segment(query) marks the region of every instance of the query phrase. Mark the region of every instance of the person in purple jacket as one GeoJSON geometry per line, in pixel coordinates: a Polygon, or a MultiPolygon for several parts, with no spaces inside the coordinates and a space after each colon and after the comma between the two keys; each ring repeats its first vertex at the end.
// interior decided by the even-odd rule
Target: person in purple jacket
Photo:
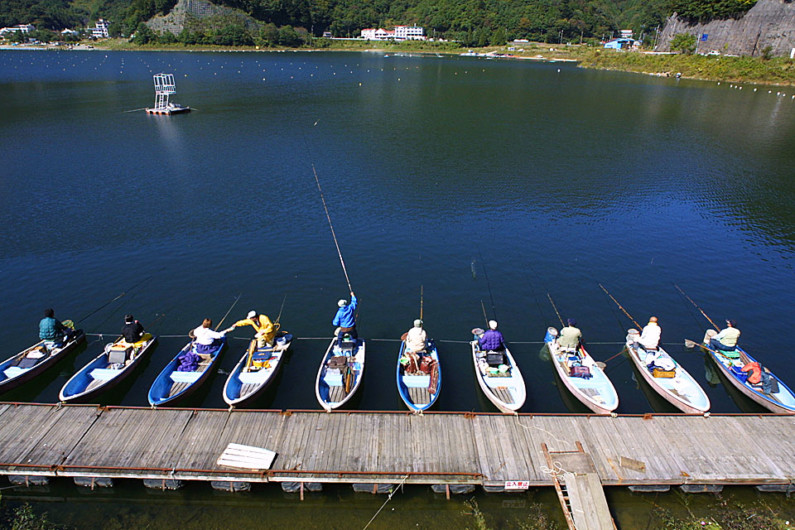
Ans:
{"type": "Polygon", "coordinates": [[[485,351],[504,351],[507,346],[504,338],[501,332],[497,330],[498,323],[492,319],[488,324],[490,329],[488,330],[480,337],[479,342],[480,348],[485,351]]]}

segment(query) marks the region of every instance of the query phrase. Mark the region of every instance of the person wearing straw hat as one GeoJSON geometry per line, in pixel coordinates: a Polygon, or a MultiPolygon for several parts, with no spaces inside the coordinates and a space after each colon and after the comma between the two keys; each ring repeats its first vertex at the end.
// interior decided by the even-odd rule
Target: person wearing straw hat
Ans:
{"type": "Polygon", "coordinates": [[[355,341],[358,337],[355,320],[358,301],[353,291],[350,291],[351,299],[349,304],[345,299],[338,300],[338,309],[332,322],[332,325],[336,326],[337,343],[338,347],[342,347],[343,338],[346,334],[355,341]]]}
{"type": "Polygon", "coordinates": [[[732,320],[726,320],[727,327],[722,330],[711,338],[709,344],[711,348],[717,351],[735,351],[737,346],[738,339],[740,335],[740,330],[736,328],[736,321],[732,320]]]}
{"type": "Polygon", "coordinates": [[[223,332],[227,333],[237,327],[242,326],[249,325],[253,327],[256,333],[257,344],[260,349],[266,346],[272,346],[276,335],[279,328],[279,324],[274,324],[266,314],[258,314],[254,309],[247,314],[247,318],[236,322],[229,328],[223,332]]]}

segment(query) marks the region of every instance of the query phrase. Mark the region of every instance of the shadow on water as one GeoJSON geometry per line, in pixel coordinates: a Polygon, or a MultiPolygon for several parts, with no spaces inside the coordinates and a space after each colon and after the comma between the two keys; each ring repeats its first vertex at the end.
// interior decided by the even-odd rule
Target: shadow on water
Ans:
{"type": "Polygon", "coordinates": [[[651,387],[642,377],[638,370],[637,365],[633,362],[629,362],[632,366],[632,379],[645,396],[651,406],[653,411],[657,413],[676,413],[681,411],[666,400],[651,387]]]}
{"type": "Polygon", "coordinates": [[[710,386],[714,388],[721,384],[725,392],[743,413],[769,413],[770,411],[755,402],[746,396],[736,388],[732,384],[715,364],[715,362],[710,355],[704,355],[705,376],[710,386]]]}
{"type": "Polygon", "coordinates": [[[550,384],[555,385],[564,404],[569,411],[573,413],[593,413],[593,411],[576,398],[566,386],[559,374],[552,364],[553,362],[547,345],[545,344],[539,351],[538,356],[540,360],[544,361],[553,373],[552,377],[553,379],[550,384]]]}

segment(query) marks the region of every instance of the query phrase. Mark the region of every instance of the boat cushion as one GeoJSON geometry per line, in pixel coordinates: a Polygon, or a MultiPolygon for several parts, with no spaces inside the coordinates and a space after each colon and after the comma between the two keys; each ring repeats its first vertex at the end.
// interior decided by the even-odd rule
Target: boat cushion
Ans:
{"type": "Polygon", "coordinates": [[[591,379],[592,375],[589,367],[585,366],[572,366],[570,374],[571,377],[578,377],[586,379],[591,379]]]}
{"type": "Polygon", "coordinates": [[[25,369],[31,368],[39,362],[40,358],[30,358],[26,357],[21,359],[17,366],[18,368],[25,369]]]}
{"type": "Polygon", "coordinates": [[[202,372],[187,372],[173,371],[170,376],[173,381],[178,383],[183,382],[192,383],[198,379],[202,372]]]}
{"type": "Polygon", "coordinates": [[[18,376],[23,373],[27,371],[27,368],[23,368],[16,366],[11,366],[4,371],[5,376],[10,379],[18,376]]]}
{"type": "Polygon", "coordinates": [[[676,374],[676,370],[664,370],[660,368],[656,367],[652,370],[653,377],[658,378],[674,378],[676,374]]]}
{"type": "Polygon", "coordinates": [[[410,388],[427,388],[430,384],[430,376],[404,376],[403,380],[406,386],[410,388]]]}
{"type": "Polygon", "coordinates": [[[95,369],[90,372],[91,377],[97,380],[106,381],[110,380],[117,376],[121,371],[114,369],[95,369]]]}
{"type": "Polygon", "coordinates": [[[342,386],[342,374],[338,371],[327,371],[324,377],[324,380],[328,386],[342,386]]]}
{"type": "Polygon", "coordinates": [[[740,352],[737,350],[729,351],[723,350],[719,350],[719,354],[720,353],[727,358],[732,359],[739,359],[740,357],[740,352]]]}
{"type": "Polygon", "coordinates": [[[741,382],[744,383],[746,382],[748,376],[748,372],[743,372],[741,367],[735,366],[731,366],[730,370],[731,370],[732,374],[736,378],[741,382]]]}

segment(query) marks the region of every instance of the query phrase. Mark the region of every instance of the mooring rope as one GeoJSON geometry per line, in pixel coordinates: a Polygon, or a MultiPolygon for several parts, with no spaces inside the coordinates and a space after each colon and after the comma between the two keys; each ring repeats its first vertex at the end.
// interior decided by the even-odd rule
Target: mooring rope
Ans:
{"type": "Polygon", "coordinates": [[[376,518],[386,505],[392,498],[399,488],[401,488],[405,482],[409,477],[409,475],[405,475],[402,480],[389,494],[386,500],[373,516],[363,528],[363,530],[366,530],[370,525],[376,518]]]}

